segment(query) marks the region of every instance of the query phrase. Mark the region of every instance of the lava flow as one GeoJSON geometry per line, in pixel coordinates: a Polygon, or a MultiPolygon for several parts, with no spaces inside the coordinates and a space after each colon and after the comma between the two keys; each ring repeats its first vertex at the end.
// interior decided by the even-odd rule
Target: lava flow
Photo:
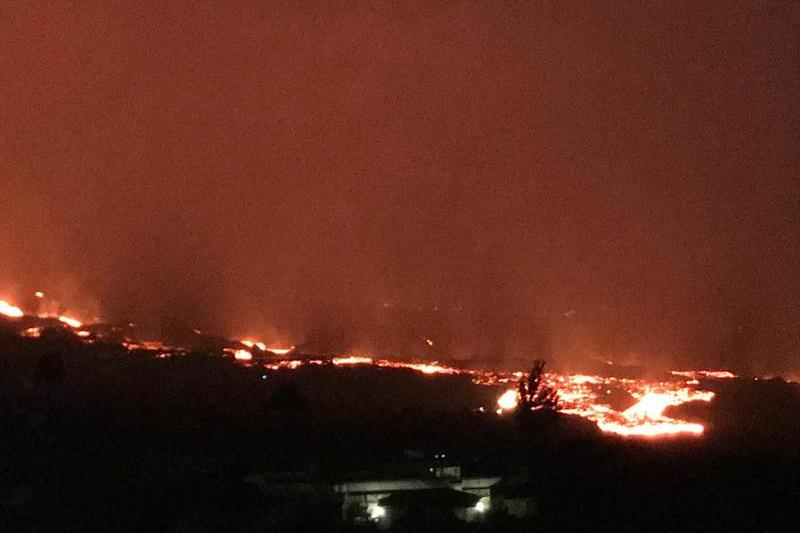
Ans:
{"type": "MultiPolygon", "coordinates": [[[[715,393],[700,388],[701,380],[736,378],[735,374],[724,370],[682,370],[672,372],[660,380],[635,379],[593,375],[548,373],[543,376],[543,384],[558,391],[559,411],[592,420],[602,432],[627,437],[659,437],[681,435],[700,435],[705,431],[702,424],[665,415],[666,410],[691,402],[711,402],[715,393]],[[620,402],[619,397],[626,398],[626,402],[620,402]]],[[[337,366],[370,365],[379,368],[406,369],[428,375],[466,375],[477,385],[507,389],[498,397],[496,410],[500,415],[518,408],[517,383],[526,376],[524,372],[502,372],[451,367],[434,361],[405,361],[394,359],[383,359],[365,355],[346,355],[330,358],[274,358],[288,356],[296,347],[274,347],[264,342],[247,338],[240,341],[229,341],[229,346],[222,348],[222,353],[245,365],[257,365],[272,371],[294,370],[306,365],[332,365],[337,366]]],[[[54,319],[83,342],[91,343],[104,336],[75,318],[59,314],[28,315],[20,308],[4,300],[0,300],[0,314],[13,321],[29,316],[45,320],[54,319]]],[[[146,351],[159,358],[166,358],[187,353],[187,348],[170,346],[155,340],[137,340],[124,336],[120,344],[130,351],[146,351]]],[[[21,336],[38,339],[47,325],[43,323],[20,331],[21,336]]],[[[119,335],[120,328],[110,328],[115,334],[119,335]]]]}
{"type": "Polygon", "coordinates": [[[0,314],[1,314],[10,318],[20,318],[24,316],[23,311],[19,308],[10,304],[4,300],[0,300],[0,314]]]}
{"type": "MultiPolygon", "coordinates": [[[[622,436],[655,437],[678,435],[700,435],[705,431],[702,424],[669,417],[664,414],[667,408],[695,401],[710,402],[714,396],[713,392],[697,388],[696,376],[714,379],[736,377],[732,373],[725,371],[697,371],[696,375],[686,376],[672,372],[672,379],[655,381],[575,374],[549,373],[544,375],[544,384],[558,391],[560,412],[581,416],[594,422],[604,432],[622,436]],[[637,402],[621,412],[612,407],[606,399],[614,392],[623,392],[637,402]]],[[[458,369],[433,363],[392,361],[360,356],[350,356],[331,360],[336,365],[371,364],[380,367],[405,368],[429,374],[467,374],[478,385],[497,386],[513,384],[526,376],[521,372],[497,372],[481,370],[458,369]]],[[[511,387],[501,394],[497,401],[498,413],[515,410],[518,403],[517,387],[511,387]]],[[[271,364],[271,368],[296,368],[303,363],[291,360],[289,366],[271,364]]]]}

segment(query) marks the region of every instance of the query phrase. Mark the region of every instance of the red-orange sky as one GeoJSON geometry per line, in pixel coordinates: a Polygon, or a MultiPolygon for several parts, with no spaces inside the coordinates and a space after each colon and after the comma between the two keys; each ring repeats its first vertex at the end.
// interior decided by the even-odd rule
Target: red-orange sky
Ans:
{"type": "Polygon", "coordinates": [[[230,335],[252,334],[391,351],[425,351],[422,336],[436,340],[435,355],[543,356],[575,362],[593,357],[632,362],[732,366],[744,370],[777,371],[800,366],[800,186],[798,182],[799,8],[796,2],[666,2],[644,7],[626,2],[405,2],[9,2],[0,3],[0,294],[19,297],[41,287],[85,307],[96,301],[103,318],[164,324],[180,321],[230,335]]]}

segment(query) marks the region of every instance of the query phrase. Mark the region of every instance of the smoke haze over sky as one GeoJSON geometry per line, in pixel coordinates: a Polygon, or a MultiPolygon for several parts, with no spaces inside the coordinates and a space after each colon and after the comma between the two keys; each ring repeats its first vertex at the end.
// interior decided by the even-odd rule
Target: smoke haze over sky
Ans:
{"type": "Polygon", "coordinates": [[[424,337],[435,340],[434,355],[539,357],[576,361],[595,357],[630,362],[734,367],[746,371],[782,371],[800,366],[800,187],[798,183],[800,8],[795,2],[667,2],[645,7],[621,2],[420,2],[384,3],[206,2],[87,2],[0,2],[0,297],[21,297],[41,287],[80,307],[96,306],[104,319],[160,324],[182,321],[227,335],[255,334],[293,342],[425,354],[424,337]]]}

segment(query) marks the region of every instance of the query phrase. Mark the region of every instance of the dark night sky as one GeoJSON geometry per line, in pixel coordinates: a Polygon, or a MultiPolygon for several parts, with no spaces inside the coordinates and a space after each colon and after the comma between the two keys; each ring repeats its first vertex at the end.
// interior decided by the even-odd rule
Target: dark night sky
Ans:
{"type": "Polygon", "coordinates": [[[334,338],[343,347],[415,353],[422,335],[436,339],[435,355],[542,355],[567,362],[596,357],[647,363],[721,365],[757,372],[800,368],[800,186],[798,182],[800,6],[797,2],[666,2],[646,7],[625,2],[411,2],[297,7],[312,2],[1,2],[0,14],[0,296],[13,297],[43,288],[84,309],[95,301],[103,317],[163,324],[181,320],[230,335],[255,334],[297,342],[334,338]]]}

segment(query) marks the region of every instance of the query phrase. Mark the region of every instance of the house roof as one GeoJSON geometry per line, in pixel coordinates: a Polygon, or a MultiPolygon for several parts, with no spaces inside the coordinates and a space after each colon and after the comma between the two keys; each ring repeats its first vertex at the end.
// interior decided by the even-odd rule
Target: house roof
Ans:
{"type": "Polygon", "coordinates": [[[480,496],[448,488],[436,488],[434,489],[408,490],[398,491],[380,500],[380,505],[388,507],[400,507],[450,509],[474,507],[480,499],[480,496]]]}

